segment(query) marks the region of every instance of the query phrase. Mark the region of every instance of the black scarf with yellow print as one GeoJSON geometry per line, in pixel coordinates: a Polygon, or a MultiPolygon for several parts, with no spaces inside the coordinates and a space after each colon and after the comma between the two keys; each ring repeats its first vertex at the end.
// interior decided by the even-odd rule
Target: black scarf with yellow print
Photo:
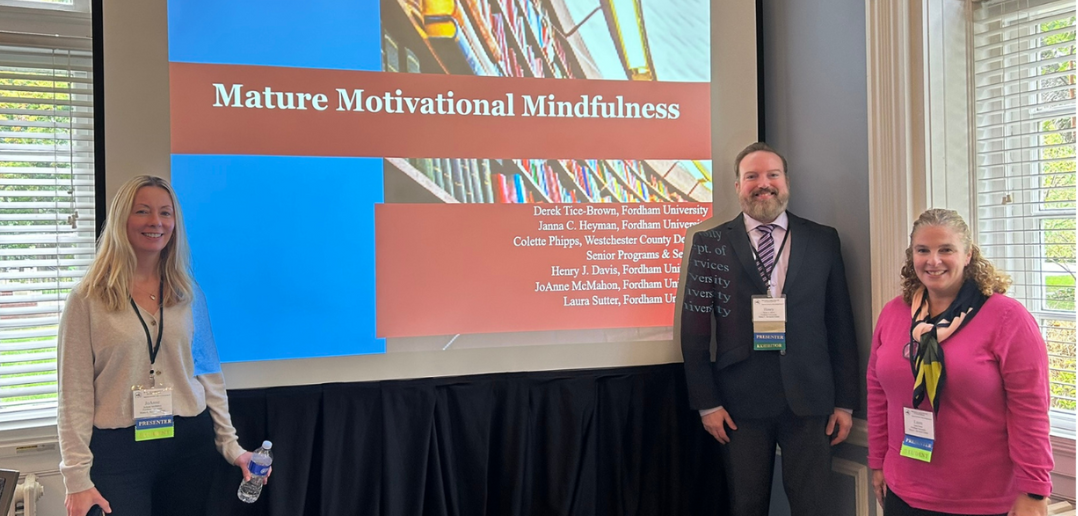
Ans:
{"type": "Polygon", "coordinates": [[[927,397],[934,413],[938,413],[946,377],[943,342],[973,318],[988,298],[980,290],[974,281],[967,280],[950,306],[936,317],[931,317],[926,289],[922,286],[920,290],[914,294],[911,305],[911,343],[916,343],[916,352],[909,352],[909,359],[914,378],[913,399],[913,408],[918,407],[927,397]]]}

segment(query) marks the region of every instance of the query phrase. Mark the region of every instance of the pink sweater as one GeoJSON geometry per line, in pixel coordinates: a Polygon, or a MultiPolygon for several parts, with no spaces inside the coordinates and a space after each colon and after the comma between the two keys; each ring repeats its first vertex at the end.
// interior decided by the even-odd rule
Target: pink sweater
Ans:
{"type": "Polygon", "coordinates": [[[913,379],[908,359],[903,354],[910,337],[910,307],[898,297],[887,304],[881,314],[874,334],[867,375],[868,402],[869,468],[883,469],[887,486],[913,507],[927,510],[963,514],[1006,513],[1021,492],[1050,494],[1053,462],[1049,439],[1049,400],[1047,351],[1036,321],[1020,303],[1004,295],[992,295],[972,320],[943,344],[947,377],[935,426],[935,443],[931,464],[900,456],[904,427],[902,408],[912,406],[913,379]]]}

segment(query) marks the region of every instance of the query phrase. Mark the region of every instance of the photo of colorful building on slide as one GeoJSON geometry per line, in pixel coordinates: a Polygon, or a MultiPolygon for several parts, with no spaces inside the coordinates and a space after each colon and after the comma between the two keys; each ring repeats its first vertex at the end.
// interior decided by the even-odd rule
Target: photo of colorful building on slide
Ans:
{"type": "MultiPolygon", "coordinates": [[[[387,72],[465,75],[512,78],[692,82],[710,82],[710,7],[707,0],[381,0],[383,70],[387,72]]],[[[385,158],[385,203],[627,203],[712,201],[710,160],[642,159],[533,159],[525,155],[515,159],[414,157],[385,158]]]]}

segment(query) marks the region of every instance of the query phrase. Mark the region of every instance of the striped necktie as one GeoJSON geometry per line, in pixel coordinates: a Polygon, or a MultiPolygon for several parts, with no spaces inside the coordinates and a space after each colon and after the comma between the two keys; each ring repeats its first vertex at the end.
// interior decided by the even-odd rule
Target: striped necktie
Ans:
{"type": "Polygon", "coordinates": [[[770,272],[774,271],[775,257],[775,243],[772,233],[776,226],[775,224],[764,224],[754,228],[760,232],[761,236],[758,245],[757,253],[758,257],[757,264],[761,277],[766,284],[770,285],[770,272]]]}

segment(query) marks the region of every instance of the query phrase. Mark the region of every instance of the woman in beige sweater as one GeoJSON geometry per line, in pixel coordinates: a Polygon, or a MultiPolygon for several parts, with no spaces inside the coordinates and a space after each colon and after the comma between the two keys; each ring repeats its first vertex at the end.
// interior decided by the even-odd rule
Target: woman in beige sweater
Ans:
{"type": "Polygon", "coordinates": [[[214,450],[249,476],[247,465],[252,454],[240,447],[230,418],[225,387],[202,294],[189,271],[189,252],[179,204],[169,182],[157,177],[139,176],[125,183],[113,198],[106,223],[98,243],[98,252],[83,281],[70,294],[60,322],[58,340],[59,399],[57,420],[68,516],[84,516],[96,505],[104,513],[120,515],[204,514],[214,450]]]}

